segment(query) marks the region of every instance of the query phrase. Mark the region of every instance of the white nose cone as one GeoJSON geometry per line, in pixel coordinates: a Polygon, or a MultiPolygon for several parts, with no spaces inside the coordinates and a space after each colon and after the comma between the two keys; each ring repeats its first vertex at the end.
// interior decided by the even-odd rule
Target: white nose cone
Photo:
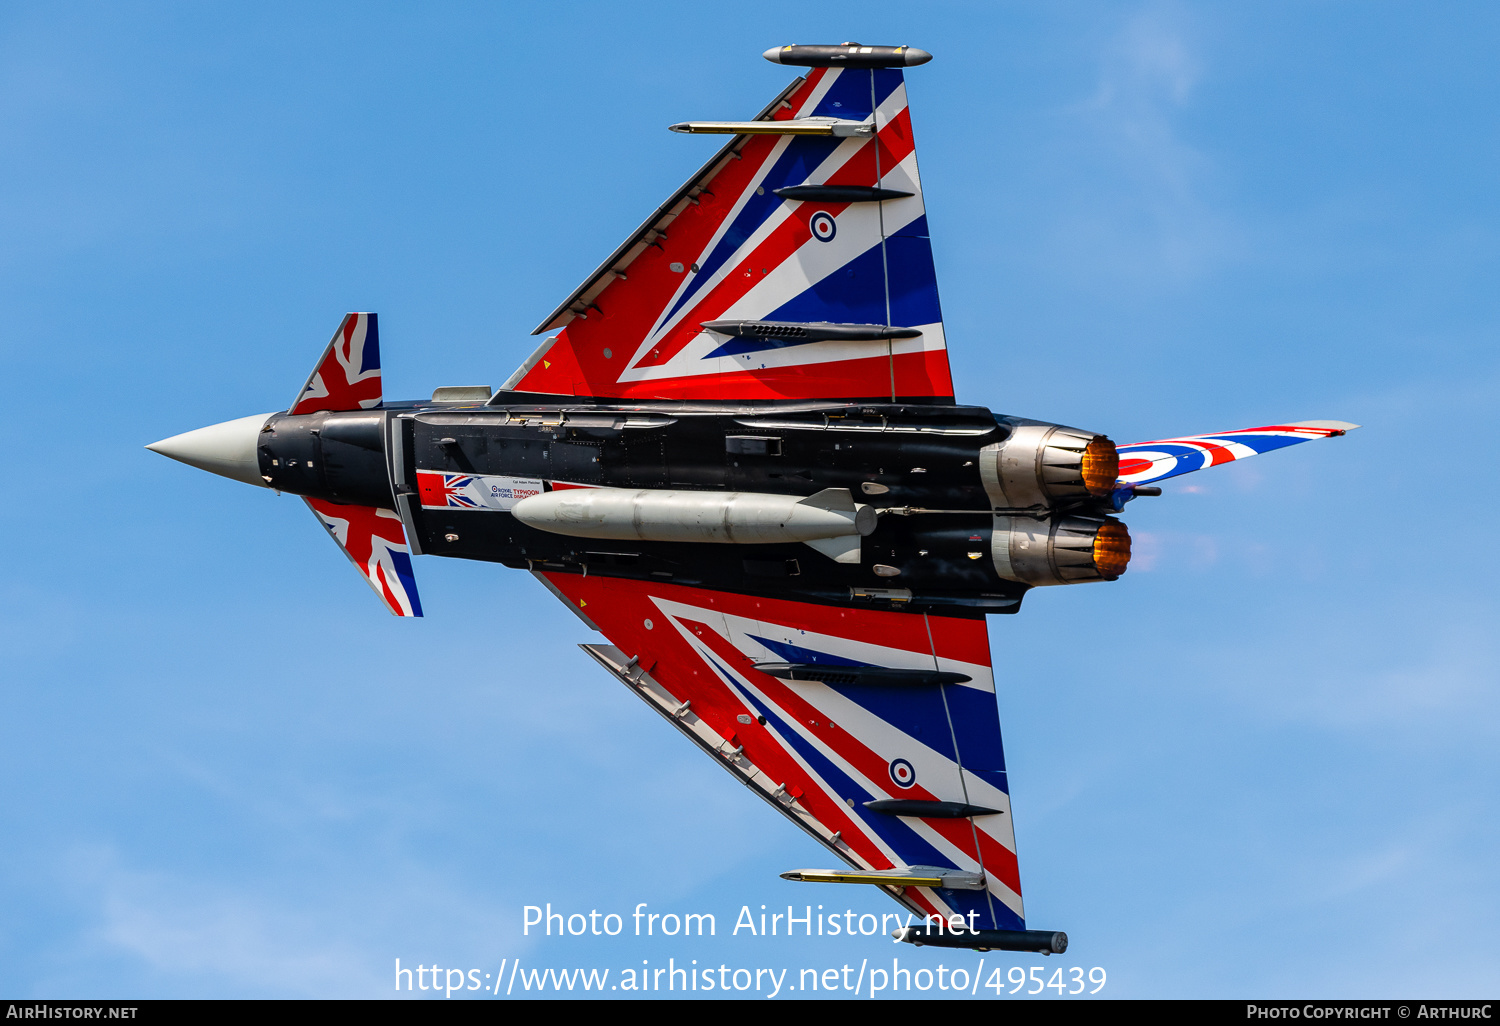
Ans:
{"type": "Polygon", "coordinates": [[[170,437],[146,446],[150,450],[197,468],[232,479],[259,486],[268,487],[261,475],[257,454],[257,441],[261,430],[274,413],[267,413],[225,422],[170,437]]]}

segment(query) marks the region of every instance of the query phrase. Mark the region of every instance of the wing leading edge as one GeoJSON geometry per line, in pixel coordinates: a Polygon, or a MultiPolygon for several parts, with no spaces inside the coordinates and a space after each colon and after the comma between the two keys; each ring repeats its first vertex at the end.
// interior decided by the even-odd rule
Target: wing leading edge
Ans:
{"type": "Polygon", "coordinates": [[[962,915],[978,929],[1025,929],[1006,775],[984,620],[838,608],[625,579],[537,573],[548,587],[613,644],[582,647],[708,754],[859,873],[796,871],[790,878],[880,883],[880,874],[937,882],[936,886],[885,885],[896,898],[918,915],[962,915]]]}
{"type": "Polygon", "coordinates": [[[679,130],[742,131],[629,239],[537,331],[556,331],[503,387],[519,391],[621,398],[755,400],[841,398],[921,398],[951,401],[953,391],[902,70],[894,68],[819,68],[793,83],[752,123],[694,123],[679,130]],[[764,124],[771,134],[750,134],[752,124],[764,124]]]}

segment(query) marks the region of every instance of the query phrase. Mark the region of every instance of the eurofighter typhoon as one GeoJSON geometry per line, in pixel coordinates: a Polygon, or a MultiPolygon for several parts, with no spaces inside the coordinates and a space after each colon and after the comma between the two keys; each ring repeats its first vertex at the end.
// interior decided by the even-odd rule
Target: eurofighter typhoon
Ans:
{"type": "Polygon", "coordinates": [[[954,392],[902,69],[930,60],[921,49],[851,44],[773,48],[766,59],[807,69],[750,121],[682,122],[672,131],[726,135],[729,141],[535,329],[547,338],[501,388],[440,387],[429,401],[383,401],[376,313],[348,313],[290,409],[202,428],[150,445],[158,453],[237,481],[299,495],[395,616],[421,616],[413,554],[483,560],[526,571],[610,643],[581,647],[713,760],[826,848],[836,868],[790,870],[788,880],[878,885],[923,922],[897,939],[952,947],[1063,952],[1066,934],[1026,928],[985,616],[1016,613],[1030,589],[1118,580],[1128,567],[1131,537],[1118,515],[1134,497],[1160,495],[1158,481],[1355,428],[1340,421],[1309,420],[1117,446],[1101,433],[958,404],[954,392]]]}

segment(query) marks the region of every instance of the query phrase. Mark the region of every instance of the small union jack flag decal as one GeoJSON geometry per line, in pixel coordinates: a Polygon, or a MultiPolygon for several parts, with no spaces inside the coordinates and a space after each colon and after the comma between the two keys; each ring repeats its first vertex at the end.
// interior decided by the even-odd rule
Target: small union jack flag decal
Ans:
{"type": "Polygon", "coordinates": [[[430,509],[465,509],[507,511],[522,499],[540,494],[545,490],[542,480],[500,476],[490,476],[417,470],[417,478],[422,507],[430,509]]]}

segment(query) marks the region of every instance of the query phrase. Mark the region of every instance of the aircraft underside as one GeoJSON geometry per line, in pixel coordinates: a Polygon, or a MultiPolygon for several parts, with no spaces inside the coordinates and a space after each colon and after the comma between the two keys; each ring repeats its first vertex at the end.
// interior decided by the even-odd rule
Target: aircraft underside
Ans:
{"type": "MultiPolygon", "coordinates": [[[[997,516],[981,467],[995,468],[998,448],[1020,423],[974,407],[903,404],[633,405],[544,402],[547,397],[501,405],[423,404],[366,412],[273,417],[258,436],[259,469],[273,488],[332,502],[355,502],[399,510],[416,553],[493,561],[517,568],[661,581],[747,594],[771,594],[830,604],[947,612],[956,615],[1014,612],[1030,583],[1000,577],[994,555],[995,531],[1008,534],[1011,516],[997,516]],[[799,501],[830,489],[841,492],[843,504],[873,510],[873,528],[866,534],[838,519],[821,539],[777,538],[774,525],[751,543],[661,536],[675,518],[688,533],[706,516],[695,498],[709,492],[799,501]],[[543,529],[514,515],[516,503],[562,486],[626,492],[661,505],[659,531],[588,529],[553,517],[543,529]],[[842,536],[857,540],[852,561],[841,562],[814,543],[842,536]]],[[[1076,579],[1116,578],[1128,559],[1128,534],[1106,513],[1108,500],[1084,494],[1060,507],[1029,511],[1026,518],[1051,530],[1059,519],[1083,534],[1110,523],[1125,541],[1103,573],[1084,562],[1066,570],[1076,579]]],[[[733,531],[737,509],[706,513],[733,531]]]]}
{"type": "Polygon", "coordinates": [[[923,920],[897,937],[916,944],[1054,952],[1067,949],[1065,934],[1026,928],[985,614],[1016,612],[1030,588],[1115,581],[1129,568],[1130,534],[1117,516],[1133,498],[1162,494],[1156,482],[1355,428],[1341,421],[1303,421],[1118,445],[1101,433],[956,405],[903,71],[931,59],[920,49],[849,44],[774,48],[767,59],[807,69],[751,121],[681,122],[673,131],[729,136],[729,141],[540,324],[546,339],[500,388],[440,388],[429,402],[384,403],[376,314],[348,313],[290,409],[215,425],[152,444],[157,452],[235,480],[301,496],[393,615],[422,616],[411,557],[422,554],[489,561],[528,571],[608,643],[581,646],[598,664],[843,864],[837,869],[789,869],[787,880],[876,885],[923,920]]]}

